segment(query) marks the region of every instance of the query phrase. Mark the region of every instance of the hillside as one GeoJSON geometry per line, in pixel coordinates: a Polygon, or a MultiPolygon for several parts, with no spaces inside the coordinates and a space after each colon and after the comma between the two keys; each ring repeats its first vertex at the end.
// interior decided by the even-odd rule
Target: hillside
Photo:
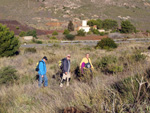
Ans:
{"type": "Polygon", "coordinates": [[[1,0],[0,3],[0,19],[16,20],[22,23],[24,23],[32,27],[35,27],[39,29],[45,29],[49,30],[51,28],[48,26],[46,26],[46,23],[54,21],[65,21],[67,24],[68,20],[71,20],[78,21],[84,19],[98,19],[96,18],[104,19],[109,18],[114,19],[120,22],[122,19],[126,19],[127,18],[139,29],[145,30],[150,29],[150,25],[149,27],[150,21],[150,1],[148,0],[63,0],[63,3],[62,0],[45,0],[43,3],[42,0],[12,0],[14,1],[6,0],[1,0]]]}

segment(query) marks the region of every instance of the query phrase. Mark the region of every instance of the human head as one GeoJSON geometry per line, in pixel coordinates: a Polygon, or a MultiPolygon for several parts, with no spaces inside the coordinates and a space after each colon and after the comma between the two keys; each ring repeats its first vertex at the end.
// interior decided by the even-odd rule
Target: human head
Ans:
{"type": "Polygon", "coordinates": [[[71,56],[69,53],[66,58],[69,60],[70,60],[71,56]]]}
{"type": "Polygon", "coordinates": [[[89,53],[87,53],[86,56],[86,58],[89,58],[89,53]]]}
{"type": "Polygon", "coordinates": [[[43,57],[44,62],[46,62],[48,60],[46,56],[43,57]]]}

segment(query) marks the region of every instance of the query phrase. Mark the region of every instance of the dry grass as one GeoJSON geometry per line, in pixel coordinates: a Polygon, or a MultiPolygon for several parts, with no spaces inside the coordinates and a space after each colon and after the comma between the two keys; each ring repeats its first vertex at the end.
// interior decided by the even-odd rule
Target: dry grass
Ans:
{"type": "Polygon", "coordinates": [[[70,45],[64,46],[56,45],[52,47],[47,47],[37,48],[37,53],[24,53],[25,48],[20,48],[20,55],[13,57],[4,58],[0,58],[0,67],[5,67],[9,65],[14,66],[18,72],[19,79],[14,85],[10,86],[1,85],[0,96],[0,112],[17,113],[40,113],[38,112],[46,113],[50,112],[51,113],[59,113],[65,108],[73,106],[85,111],[91,109],[93,113],[98,113],[111,111],[111,113],[114,109],[112,104],[115,98],[120,104],[119,108],[117,102],[115,104],[114,102],[115,110],[119,111],[124,108],[120,106],[124,104],[118,93],[115,93],[116,96],[114,98],[113,93],[114,92],[110,87],[111,85],[129,76],[133,76],[138,73],[142,73],[150,64],[143,62],[134,62],[132,63],[126,58],[132,54],[133,54],[136,48],[140,48],[142,51],[146,51],[147,46],[144,44],[121,44],[117,49],[112,51],[96,50],[92,47],[88,46],[87,50],[87,46],[77,45],[70,45]],[[105,75],[97,66],[97,61],[103,57],[109,55],[120,57],[125,57],[126,59],[123,61],[120,60],[120,62],[126,62],[131,63],[128,68],[125,71],[117,73],[114,75],[105,75]],[[79,82],[76,78],[75,70],[86,53],[90,53],[90,56],[94,66],[95,66],[94,75],[95,75],[93,79],[91,85],[83,82],[79,82]],[[58,65],[58,61],[64,57],[69,53],[71,54],[71,63],[72,61],[71,68],[72,78],[71,85],[68,87],[65,86],[62,88],[59,87],[59,81],[51,77],[56,74],[59,70],[58,65]],[[38,84],[35,78],[36,72],[34,71],[36,64],[43,56],[47,56],[49,60],[47,63],[47,73],[49,85],[45,88],[38,88],[38,84]]]}

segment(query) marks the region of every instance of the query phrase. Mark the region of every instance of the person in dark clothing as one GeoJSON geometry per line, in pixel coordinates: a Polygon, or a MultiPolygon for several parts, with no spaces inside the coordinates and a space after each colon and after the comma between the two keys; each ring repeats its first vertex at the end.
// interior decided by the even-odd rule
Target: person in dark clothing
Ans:
{"type": "Polygon", "coordinates": [[[70,78],[71,80],[70,67],[70,59],[71,57],[69,53],[65,59],[64,57],[63,64],[63,70],[62,68],[63,75],[61,80],[60,87],[63,87],[63,83],[66,79],[67,81],[67,86],[69,86],[70,78]]]}

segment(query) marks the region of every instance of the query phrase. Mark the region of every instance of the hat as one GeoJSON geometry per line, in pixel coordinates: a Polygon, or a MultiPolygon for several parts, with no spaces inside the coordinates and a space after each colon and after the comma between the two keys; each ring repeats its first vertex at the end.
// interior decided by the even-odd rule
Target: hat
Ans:
{"type": "Polygon", "coordinates": [[[43,59],[48,60],[46,56],[44,56],[43,59]]]}
{"type": "Polygon", "coordinates": [[[72,55],[68,54],[67,57],[69,56],[70,57],[72,55]]]}

